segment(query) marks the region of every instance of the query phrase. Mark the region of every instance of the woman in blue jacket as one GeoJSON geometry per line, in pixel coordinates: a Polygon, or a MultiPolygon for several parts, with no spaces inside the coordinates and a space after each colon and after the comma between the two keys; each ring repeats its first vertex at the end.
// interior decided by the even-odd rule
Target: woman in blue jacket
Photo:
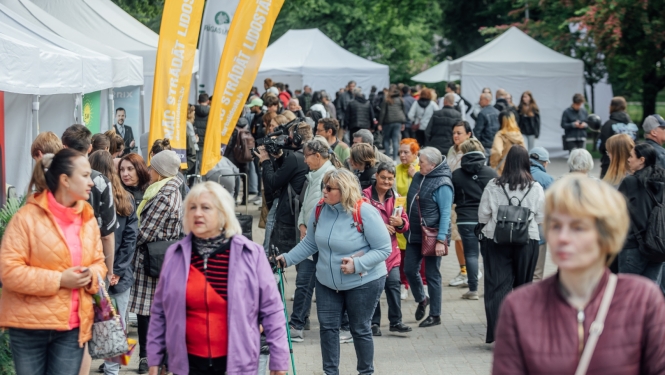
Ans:
{"type": "Polygon", "coordinates": [[[371,327],[371,320],[381,292],[384,288],[387,271],[385,262],[392,250],[390,235],[379,213],[371,204],[364,202],[355,176],[348,170],[340,169],[327,172],[323,178],[323,202],[309,217],[306,237],[288,254],[280,255],[277,260],[289,266],[296,265],[318,251],[319,255],[316,268],[317,311],[320,328],[321,347],[324,373],[328,375],[338,375],[340,355],[339,332],[342,313],[346,307],[357,356],[357,371],[361,374],[373,374],[374,349],[371,327]],[[354,210],[360,209],[360,220],[354,220],[354,210]],[[362,227],[356,227],[357,221],[362,221],[362,227]],[[364,232],[363,227],[373,229],[364,232]]]}

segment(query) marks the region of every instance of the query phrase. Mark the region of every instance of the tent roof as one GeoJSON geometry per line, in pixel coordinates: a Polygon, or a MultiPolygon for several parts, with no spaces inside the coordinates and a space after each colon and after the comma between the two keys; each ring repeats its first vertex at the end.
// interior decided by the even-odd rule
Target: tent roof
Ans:
{"type": "Polygon", "coordinates": [[[143,60],[140,56],[136,56],[108,46],[100,43],[89,37],[77,31],[46,12],[28,0],[0,0],[0,3],[28,21],[52,32],[69,41],[112,58],[113,70],[113,87],[120,87],[143,84],[143,60]]]}
{"type": "Polygon", "coordinates": [[[72,93],[82,93],[83,87],[82,60],[80,56],[53,45],[46,41],[27,34],[22,31],[0,22],[0,90],[19,94],[46,95],[72,93]]]}
{"type": "Polygon", "coordinates": [[[435,83],[445,81],[453,81],[461,79],[459,76],[450,76],[449,71],[449,65],[451,61],[447,60],[444,61],[412,77],[411,80],[416,82],[431,83],[435,83]]]}
{"type": "Polygon", "coordinates": [[[583,67],[583,62],[557,52],[545,46],[515,27],[511,28],[495,39],[479,49],[465,56],[451,62],[449,66],[449,75],[475,75],[484,76],[507,75],[516,75],[528,77],[539,77],[576,76],[581,74],[583,67]]]}
{"type": "Polygon", "coordinates": [[[329,75],[344,74],[351,75],[358,72],[388,72],[388,66],[367,60],[348,51],[338,45],[318,29],[307,29],[303,30],[290,30],[268,47],[264,55],[259,72],[270,72],[276,74],[307,74],[314,70],[325,70],[329,75]]]}

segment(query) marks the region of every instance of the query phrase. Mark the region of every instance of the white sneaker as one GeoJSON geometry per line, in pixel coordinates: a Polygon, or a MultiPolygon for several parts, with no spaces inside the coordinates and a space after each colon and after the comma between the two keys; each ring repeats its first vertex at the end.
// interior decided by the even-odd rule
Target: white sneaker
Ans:
{"type": "Polygon", "coordinates": [[[316,303],[316,292],[314,291],[312,295],[312,302],[315,303],[316,303]]]}
{"type": "Polygon", "coordinates": [[[339,332],[340,334],[339,338],[340,340],[340,344],[349,343],[353,343],[353,337],[349,331],[341,330],[341,328],[339,332]]]}
{"type": "Polygon", "coordinates": [[[294,299],[295,295],[293,293],[291,297],[290,296],[290,301],[294,301],[294,299]]]}
{"type": "Polygon", "coordinates": [[[401,284],[400,291],[401,289],[400,298],[402,300],[406,300],[408,297],[408,291],[403,284],[402,286],[401,284]]]}
{"type": "Polygon", "coordinates": [[[454,286],[454,287],[463,285],[464,283],[468,283],[468,280],[467,276],[460,273],[457,276],[450,281],[449,286],[454,286]]]}
{"type": "Polygon", "coordinates": [[[479,270],[478,272],[478,276],[477,279],[479,280],[481,279],[483,275],[482,271],[479,270]]]}

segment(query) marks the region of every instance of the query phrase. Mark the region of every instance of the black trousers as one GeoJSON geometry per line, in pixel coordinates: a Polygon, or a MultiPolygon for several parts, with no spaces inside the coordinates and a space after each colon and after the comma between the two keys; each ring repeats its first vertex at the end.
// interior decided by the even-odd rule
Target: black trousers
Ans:
{"type": "Polygon", "coordinates": [[[494,243],[492,239],[486,239],[481,242],[481,250],[485,270],[484,284],[485,288],[484,297],[487,325],[486,343],[491,343],[495,341],[494,336],[501,303],[513,289],[525,284],[532,282],[539,252],[539,240],[530,240],[526,246],[501,246],[494,243]]]}
{"type": "Polygon", "coordinates": [[[137,315],[138,330],[139,352],[139,358],[147,358],[147,336],[149,325],[150,319],[150,315],[137,315]]]}
{"type": "Polygon", "coordinates": [[[199,357],[189,354],[188,353],[189,367],[189,375],[222,375],[226,374],[227,360],[227,356],[210,359],[199,357]]]}

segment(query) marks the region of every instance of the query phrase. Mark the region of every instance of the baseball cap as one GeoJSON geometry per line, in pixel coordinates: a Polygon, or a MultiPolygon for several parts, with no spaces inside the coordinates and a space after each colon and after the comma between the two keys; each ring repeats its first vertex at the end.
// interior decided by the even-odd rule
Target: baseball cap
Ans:
{"type": "Polygon", "coordinates": [[[254,97],[250,102],[250,103],[245,106],[249,108],[257,106],[262,107],[263,105],[263,100],[257,97],[254,97]]]}
{"type": "Polygon", "coordinates": [[[646,133],[648,133],[655,129],[659,127],[665,127],[665,120],[660,115],[656,114],[652,115],[651,115],[646,118],[643,124],[643,128],[646,133]]]}
{"type": "Polygon", "coordinates": [[[545,148],[541,147],[534,147],[529,153],[530,158],[536,160],[543,162],[550,162],[549,157],[549,153],[545,148]]]}

